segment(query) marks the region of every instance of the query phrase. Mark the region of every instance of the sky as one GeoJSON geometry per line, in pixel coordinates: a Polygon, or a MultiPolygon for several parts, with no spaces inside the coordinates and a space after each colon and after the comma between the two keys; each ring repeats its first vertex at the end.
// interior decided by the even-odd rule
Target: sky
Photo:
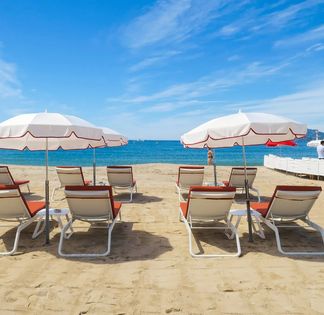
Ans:
{"type": "Polygon", "coordinates": [[[128,0],[36,0],[32,1],[0,0],[0,121],[24,113],[48,111],[79,116],[98,126],[104,126],[117,130],[132,139],[178,139],[185,132],[213,118],[238,112],[266,112],[285,116],[307,124],[309,128],[324,129],[324,0],[287,1],[211,0],[128,0]]]}

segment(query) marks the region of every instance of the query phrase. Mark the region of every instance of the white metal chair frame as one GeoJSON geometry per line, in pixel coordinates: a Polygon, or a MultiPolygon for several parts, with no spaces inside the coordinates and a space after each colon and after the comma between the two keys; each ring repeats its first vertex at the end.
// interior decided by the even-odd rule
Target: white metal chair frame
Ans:
{"type": "MultiPolygon", "coordinates": [[[[15,236],[13,248],[9,251],[4,252],[0,252],[0,256],[5,256],[12,255],[17,252],[20,238],[20,235],[22,231],[35,221],[39,220],[33,232],[32,239],[36,238],[43,232],[44,228],[40,229],[40,225],[43,220],[44,222],[44,215],[40,214],[40,210],[33,216],[29,213],[29,208],[22,194],[18,185],[12,185],[8,186],[1,186],[0,191],[11,192],[9,191],[14,191],[15,195],[5,195],[0,197],[0,199],[13,199],[13,198],[21,200],[21,209],[20,214],[15,217],[11,218],[6,216],[5,218],[1,218],[1,221],[10,222],[19,222],[15,236]]],[[[1,225],[1,227],[8,227],[8,225],[1,225]]]]}
{"type": "Polygon", "coordinates": [[[11,185],[26,186],[29,194],[31,193],[30,189],[29,182],[28,183],[20,184],[16,184],[15,180],[14,180],[12,175],[10,171],[8,166],[0,166],[0,173],[5,174],[8,176],[8,180],[10,180],[6,183],[0,183],[0,185],[11,185]],[[5,170],[4,172],[1,170],[5,170]]]}
{"type": "Polygon", "coordinates": [[[204,171],[204,167],[196,166],[180,166],[178,170],[178,178],[176,183],[175,184],[179,199],[180,203],[181,202],[186,200],[182,197],[184,193],[189,193],[190,187],[193,186],[199,186],[203,185],[204,171]],[[182,185],[181,182],[181,176],[185,176],[186,175],[192,175],[192,176],[196,175],[199,180],[200,181],[197,180],[187,185],[182,185]]]}
{"type": "MultiPolygon", "coordinates": [[[[271,201],[269,205],[268,210],[266,217],[261,216],[260,218],[264,224],[266,224],[275,234],[277,248],[280,253],[284,255],[299,256],[299,255],[306,256],[320,256],[324,255],[324,251],[312,252],[291,251],[287,251],[282,248],[280,236],[279,229],[288,228],[312,228],[320,233],[324,246],[324,229],[320,226],[314,222],[309,219],[309,213],[313,204],[314,204],[318,197],[322,189],[319,187],[314,187],[308,186],[308,188],[313,188],[316,193],[316,188],[317,188],[318,195],[308,199],[309,200],[313,200],[312,204],[308,210],[304,215],[293,217],[285,217],[273,216],[271,209],[275,201],[279,199],[284,199],[287,201],[298,201],[296,200],[277,196],[277,192],[281,189],[285,189],[285,186],[277,186],[271,201]],[[305,226],[297,225],[289,225],[289,223],[295,223],[299,220],[303,222],[307,225],[305,226]]],[[[300,187],[296,186],[296,192],[303,192],[300,187]]],[[[294,190],[289,190],[290,193],[294,190]]]]}
{"type": "MultiPolygon", "coordinates": [[[[188,234],[189,248],[189,252],[192,257],[199,258],[227,257],[237,257],[241,256],[241,249],[239,237],[236,227],[232,224],[227,215],[222,218],[218,219],[211,218],[210,220],[196,220],[191,216],[190,205],[191,192],[198,188],[196,187],[192,187],[189,192],[188,203],[187,217],[185,217],[182,211],[181,207],[179,207],[179,214],[186,227],[188,234]],[[230,239],[236,239],[237,252],[233,254],[198,254],[194,253],[192,245],[193,232],[194,228],[196,230],[200,229],[215,230],[224,230],[225,235],[230,239]],[[224,221],[226,225],[221,227],[214,226],[214,225],[210,226],[202,225],[201,224],[211,223],[218,223],[222,221],[224,221]],[[194,223],[200,224],[200,225],[194,227],[194,223]],[[228,233],[229,230],[232,233],[228,233]]],[[[206,191],[210,192],[212,188],[200,187],[198,191],[203,192],[202,188],[206,188],[206,191]]],[[[233,196],[230,199],[234,200],[235,190],[233,190],[234,192],[233,196]]],[[[223,191],[227,191],[225,187],[223,191]]]]}
{"type": "Polygon", "coordinates": [[[60,176],[59,177],[61,171],[63,175],[80,175],[79,181],[74,183],[73,183],[73,185],[78,186],[82,184],[82,182],[84,186],[86,186],[86,182],[85,182],[83,173],[82,168],[83,167],[77,166],[58,166],[57,165],[56,170],[60,183],[60,185],[53,188],[51,196],[51,200],[54,201],[60,201],[55,199],[54,200],[55,195],[58,190],[62,189],[66,186],[68,186],[72,185],[72,183],[70,183],[67,185],[66,185],[63,183],[62,182],[60,176]]]}
{"type": "MultiPolygon", "coordinates": [[[[63,257],[71,257],[69,258],[78,257],[82,258],[100,257],[109,256],[111,249],[111,235],[116,222],[119,215],[119,220],[121,220],[121,212],[119,209],[118,216],[113,217],[112,209],[108,211],[106,216],[102,217],[87,217],[76,215],[74,214],[73,209],[70,208],[70,210],[72,217],[68,222],[63,228],[61,232],[58,249],[58,254],[63,257]],[[90,223],[92,228],[107,228],[107,248],[104,252],[100,253],[63,253],[63,246],[64,240],[69,239],[72,235],[74,231],[72,225],[77,220],[85,222],[90,223]],[[95,226],[96,223],[105,223],[108,225],[104,227],[95,226]],[[66,233],[70,229],[71,233],[66,233]]],[[[86,191],[95,193],[97,191],[98,192],[106,191],[107,193],[106,199],[110,199],[112,208],[114,205],[112,191],[111,186],[91,186],[89,187],[66,187],[65,192],[71,190],[77,192],[79,188],[82,192],[86,191]]],[[[93,195],[89,195],[89,199],[95,200],[96,196],[92,194],[93,195]]],[[[101,196],[97,196],[99,199],[103,199],[101,194],[101,196]]],[[[69,196],[66,196],[66,198],[69,203],[69,196]]],[[[83,199],[87,199],[86,195],[83,199]]]]}
{"type": "MultiPolygon", "coordinates": [[[[138,192],[137,188],[137,184],[135,180],[134,182],[133,175],[133,171],[131,166],[107,166],[107,171],[108,185],[112,186],[114,192],[118,194],[120,191],[124,191],[126,190],[130,193],[130,198],[127,200],[122,200],[122,202],[127,203],[127,202],[131,203],[133,200],[133,194],[138,192]],[[117,185],[109,181],[109,173],[108,169],[111,170],[109,171],[114,170],[113,174],[118,174],[119,170],[123,170],[130,169],[130,174],[132,179],[132,183],[131,185],[127,184],[123,185],[117,185]]],[[[121,171],[120,174],[128,174],[126,173],[121,171]]]]}
{"type": "MultiPolygon", "coordinates": [[[[228,185],[236,188],[241,190],[241,193],[244,194],[245,192],[245,186],[244,181],[245,177],[244,172],[244,168],[240,167],[233,167],[231,171],[230,177],[229,180],[228,185]],[[233,176],[238,176],[242,177],[242,184],[240,185],[233,185],[231,182],[233,176]],[[237,171],[241,172],[235,174],[236,170],[237,171]]],[[[261,198],[260,195],[259,190],[254,187],[253,184],[256,176],[257,170],[257,168],[253,168],[249,167],[247,169],[248,174],[249,172],[253,172],[255,171],[254,177],[250,182],[249,180],[249,190],[253,191],[257,194],[258,202],[261,202],[261,198]]]]}

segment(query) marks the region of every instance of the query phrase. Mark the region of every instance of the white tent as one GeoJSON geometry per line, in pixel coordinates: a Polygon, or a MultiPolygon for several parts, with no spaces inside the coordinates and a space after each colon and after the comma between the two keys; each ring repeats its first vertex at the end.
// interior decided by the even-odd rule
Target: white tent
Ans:
{"type": "MultiPolygon", "coordinates": [[[[304,137],[307,132],[307,125],[279,116],[265,113],[247,113],[239,112],[239,113],[221,117],[211,120],[195,128],[181,136],[181,141],[185,148],[221,148],[237,146],[242,146],[242,150],[245,170],[247,165],[246,161],[245,146],[265,144],[269,141],[276,142],[291,140],[304,137]]],[[[252,234],[249,191],[247,177],[245,172],[245,179],[248,220],[249,224],[249,238],[252,242],[252,234]]]]}
{"type": "Polygon", "coordinates": [[[65,150],[82,149],[101,147],[106,145],[102,128],[97,128],[88,122],[75,116],[64,115],[57,113],[46,113],[36,113],[19,115],[0,123],[0,149],[8,149],[23,150],[27,149],[33,151],[41,150],[45,152],[46,177],[45,184],[46,216],[46,243],[49,243],[49,192],[48,169],[48,151],[61,149],[65,150]]]}

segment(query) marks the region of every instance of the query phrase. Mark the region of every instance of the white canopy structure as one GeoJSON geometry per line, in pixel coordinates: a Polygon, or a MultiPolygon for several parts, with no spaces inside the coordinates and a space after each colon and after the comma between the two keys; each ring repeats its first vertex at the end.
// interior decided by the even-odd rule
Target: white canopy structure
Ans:
{"type": "Polygon", "coordinates": [[[0,149],[9,149],[22,150],[27,149],[32,151],[41,150],[45,151],[46,176],[45,185],[46,215],[46,243],[49,243],[49,192],[48,169],[48,151],[61,149],[66,150],[83,149],[101,147],[105,146],[104,134],[102,129],[95,126],[84,120],[74,116],[64,115],[57,113],[45,113],[22,114],[0,123],[0,149]]]}
{"type": "Polygon", "coordinates": [[[237,145],[254,145],[265,144],[270,140],[276,142],[291,140],[304,137],[307,131],[307,126],[283,117],[265,113],[246,113],[240,112],[236,114],[220,117],[209,121],[186,133],[181,137],[181,141],[185,147],[192,148],[212,148],[231,147],[237,145]]]}
{"type": "Polygon", "coordinates": [[[249,191],[246,169],[247,165],[246,161],[245,146],[265,144],[269,141],[276,142],[291,140],[304,137],[307,132],[307,125],[279,116],[265,113],[247,113],[239,112],[239,113],[221,117],[211,120],[195,128],[181,136],[181,141],[185,148],[221,148],[237,146],[242,146],[245,172],[245,185],[247,209],[249,226],[249,240],[252,241],[252,232],[250,206],[249,191]]]}

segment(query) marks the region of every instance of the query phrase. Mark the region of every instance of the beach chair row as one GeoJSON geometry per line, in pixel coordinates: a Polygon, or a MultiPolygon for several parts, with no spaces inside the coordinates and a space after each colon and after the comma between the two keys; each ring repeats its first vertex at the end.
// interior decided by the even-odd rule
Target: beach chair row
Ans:
{"type": "MultiPolygon", "coordinates": [[[[80,186],[65,186],[64,191],[69,209],[50,209],[50,216],[57,216],[61,232],[58,249],[59,255],[65,257],[94,257],[110,255],[112,234],[113,229],[117,221],[121,219],[121,212],[122,204],[114,200],[112,186],[92,186],[82,185],[80,186]],[[73,223],[78,220],[85,221],[93,224],[104,223],[107,230],[107,248],[101,253],[66,253],[63,249],[63,243],[73,235],[73,223]],[[67,223],[63,226],[61,219],[62,215],[66,217],[67,223]]],[[[246,214],[246,210],[239,210],[231,209],[236,192],[235,186],[190,186],[187,201],[179,201],[179,214],[187,229],[189,238],[189,252],[194,257],[241,256],[241,249],[239,235],[237,230],[240,218],[246,214]],[[233,254],[216,253],[207,255],[193,252],[192,235],[194,229],[222,229],[227,237],[236,241],[237,251],[233,254]],[[237,218],[236,225],[232,220],[237,218]]],[[[301,226],[294,224],[299,221],[319,232],[324,243],[324,229],[309,219],[309,213],[323,188],[315,186],[277,186],[270,201],[266,203],[251,202],[254,230],[260,237],[264,238],[262,223],[274,231],[279,252],[285,255],[323,255],[324,251],[312,252],[287,252],[282,248],[279,230],[288,227],[300,228],[301,226]]],[[[13,249],[0,255],[13,255],[17,250],[21,231],[32,223],[37,221],[33,235],[35,239],[44,229],[45,202],[26,201],[18,185],[0,185],[0,206],[1,218],[7,220],[18,219],[19,223],[15,237],[13,249]]]]}
{"type": "MultiPolygon", "coordinates": [[[[178,177],[176,183],[176,187],[179,197],[179,201],[184,201],[183,195],[188,193],[191,186],[200,186],[209,185],[215,186],[215,183],[208,183],[204,182],[205,168],[202,166],[180,166],[178,170],[178,177]]],[[[245,171],[243,167],[233,167],[231,170],[230,176],[228,181],[222,181],[221,183],[217,183],[216,187],[217,186],[235,187],[237,191],[240,191],[241,193],[245,193],[245,171]]],[[[248,182],[249,189],[257,194],[258,199],[259,203],[261,200],[259,190],[254,187],[254,183],[257,173],[257,168],[253,167],[247,167],[246,170],[246,175],[248,182]]]]}

